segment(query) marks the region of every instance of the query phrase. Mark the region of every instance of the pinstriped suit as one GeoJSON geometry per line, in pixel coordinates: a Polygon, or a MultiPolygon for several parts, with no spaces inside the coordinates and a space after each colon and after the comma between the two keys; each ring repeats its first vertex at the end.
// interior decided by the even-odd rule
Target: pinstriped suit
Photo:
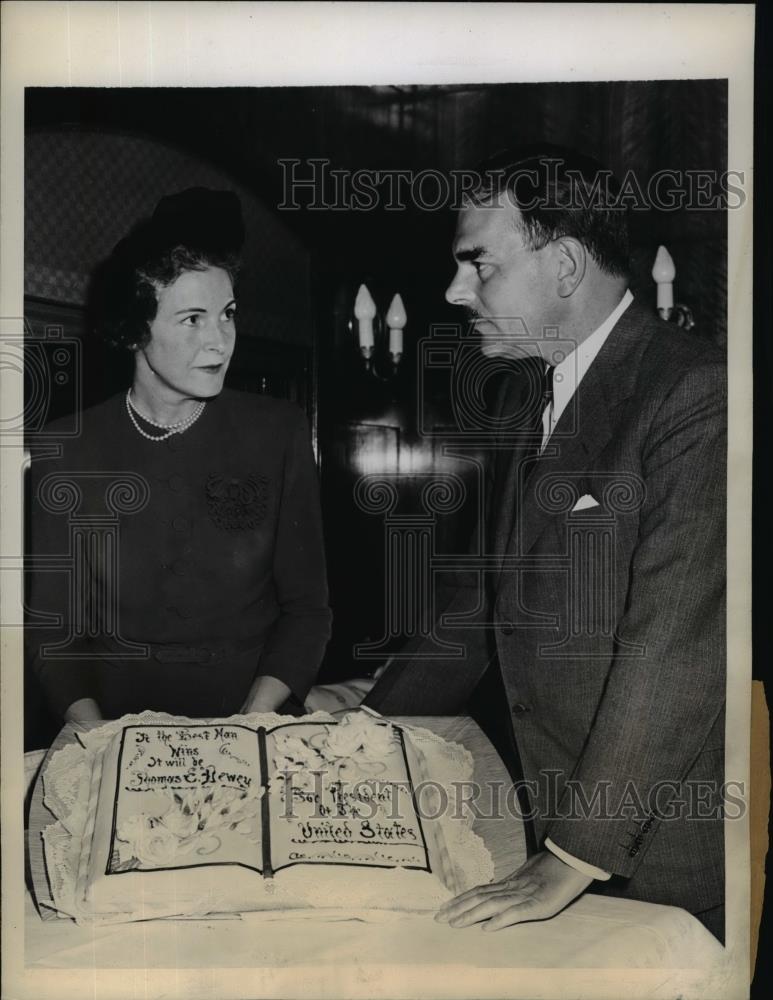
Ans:
{"type": "MultiPolygon", "coordinates": [[[[564,851],[614,874],[610,882],[594,882],[593,890],[681,906],[696,913],[723,903],[723,830],[716,790],[723,781],[725,666],[725,534],[726,394],[723,359],[711,344],[659,321],[635,301],[617,322],[558,423],[543,456],[523,484],[523,449],[517,442],[496,470],[494,550],[510,560],[491,586],[490,633],[471,632],[467,663],[416,661],[389,671],[367,701],[382,711],[457,711],[496,653],[524,775],[531,783],[537,839],[548,835],[564,851]],[[713,818],[687,818],[679,801],[691,795],[694,808],[713,818]],[[589,494],[599,505],[571,514],[574,500],[589,494]]],[[[502,405],[516,407],[524,383],[514,383],[502,405]]],[[[470,606],[469,596],[459,591],[447,612],[470,606]]],[[[439,630],[442,637],[459,640],[459,630],[439,630]]]]}

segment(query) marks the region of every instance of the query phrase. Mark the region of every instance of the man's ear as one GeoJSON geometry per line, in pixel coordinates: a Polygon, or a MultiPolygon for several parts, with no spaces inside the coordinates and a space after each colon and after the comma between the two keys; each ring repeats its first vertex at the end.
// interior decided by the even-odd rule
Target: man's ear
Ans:
{"type": "Polygon", "coordinates": [[[571,237],[561,237],[556,244],[559,265],[557,279],[558,293],[560,297],[565,298],[573,294],[584,278],[587,261],[587,252],[581,242],[571,237]]]}

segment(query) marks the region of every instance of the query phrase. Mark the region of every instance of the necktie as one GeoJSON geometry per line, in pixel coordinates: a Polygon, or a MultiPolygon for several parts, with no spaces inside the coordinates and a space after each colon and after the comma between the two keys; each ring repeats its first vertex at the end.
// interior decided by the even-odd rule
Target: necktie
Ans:
{"type": "Polygon", "coordinates": [[[524,452],[523,476],[525,481],[531,473],[541,451],[543,434],[543,417],[545,410],[553,403],[553,382],[554,366],[546,365],[540,375],[539,394],[531,415],[530,430],[530,439],[524,452]]]}
{"type": "MultiPolygon", "coordinates": [[[[538,433],[542,432],[543,424],[543,416],[545,411],[553,402],[553,384],[554,366],[547,364],[542,376],[540,409],[536,419],[538,433]]],[[[541,440],[539,446],[541,449],[541,440]]]]}
{"type": "Polygon", "coordinates": [[[505,384],[495,415],[506,424],[508,436],[491,457],[486,476],[486,495],[487,551],[495,553],[498,545],[504,545],[520,504],[518,492],[538,458],[542,440],[542,419],[545,409],[552,401],[553,367],[547,367],[542,358],[530,357],[522,361],[517,377],[505,384]]]}

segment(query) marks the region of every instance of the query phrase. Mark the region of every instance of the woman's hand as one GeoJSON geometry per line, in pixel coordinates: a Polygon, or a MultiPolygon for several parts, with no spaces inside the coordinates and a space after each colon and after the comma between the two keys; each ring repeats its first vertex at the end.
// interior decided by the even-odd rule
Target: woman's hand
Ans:
{"type": "Polygon", "coordinates": [[[81,698],[72,703],[66,711],[64,715],[65,721],[74,723],[78,723],[94,721],[101,721],[103,717],[99,706],[95,700],[91,698],[81,698]]]}
{"type": "Polygon", "coordinates": [[[247,697],[240,710],[240,714],[276,712],[292,693],[290,688],[280,680],[274,677],[263,675],[256,678],[251,687],[247,697]]]}

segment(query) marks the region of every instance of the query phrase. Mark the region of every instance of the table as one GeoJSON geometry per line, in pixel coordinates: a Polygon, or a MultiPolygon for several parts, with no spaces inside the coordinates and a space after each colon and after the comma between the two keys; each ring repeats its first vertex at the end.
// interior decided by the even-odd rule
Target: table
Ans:
{"type": "MultiPolygon", "coordinates": [[[[26,902],[26,963],[28,968],[70,970],[74,969],[173,970],[187,984],[181,996],[210,996],[205,976],[198,994],[197,979],[186,980],[183,970],[251,970],[265,987],[280,970],[322,970],[335,978],[345,969],[387,968],[419,971],[452,965],[467,970],[497,970],[575,968],[701,968],[721,960],[724,950],[696,919],[680,909],[586,894],[551,921],[522,924],[494,934],[482,934],[479,928],[453,929],[425,915],[380,915],[371,920],[325,920],[278,913],[245,914],[241,917],[154,921],[97,928],[80,927],[62,918],[40,919],[30,896],[26,902]]],[[[511,786],[506,769],[484,734],[470,718],[412,718],[394,722],[422,726],[464,745],[475,756],[475,780],[487,788],[511,786]]],[[[491,851],[497,878],[520,866],[526,856],[522,825],[514,815],[478,817],[473,825],[491,851]]],[[[46,821],[38,782],[30,803],[30,829],[40,828],[46,821]]],[[[33,882],[38,886],[43,865],[41,846],[31,838],[29,859],[33,882]]],[[[73,737],[71,732],[63,731],[49,753],[73,737]]],[[[323,979],[315,978],[316,995],[324,996],[323,979]]],[[[340,983],[329,995],[345,995],[349,991],[340,983]]],[[[353,994],[368,992],[362,982],[353,994]]]]}

